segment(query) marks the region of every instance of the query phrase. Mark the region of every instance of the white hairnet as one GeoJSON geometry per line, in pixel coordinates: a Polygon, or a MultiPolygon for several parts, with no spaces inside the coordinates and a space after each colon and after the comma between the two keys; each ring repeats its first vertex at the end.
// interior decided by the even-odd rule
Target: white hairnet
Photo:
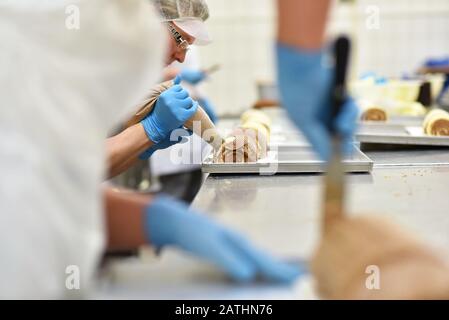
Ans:
{"type": "Polygon", "coordinates": [[[194,18],[199,19],[203,21],[207,20],[209,16],[209,10],[207,5],[204,0],[153,0],[157,8],[160,12],[165,21],[170,21],[188,19],[194,18]]]}
{"type": "Polygon", "coordinates": [[[164,21],[172,21],[185,32],[195,38],[195,44],[202,45],[210,43],[211,39],[204,23],[204,21],[208,19],[209,15],[209,10],[205,0],[152,0],[156,7],[159,11],[164,21]]]}

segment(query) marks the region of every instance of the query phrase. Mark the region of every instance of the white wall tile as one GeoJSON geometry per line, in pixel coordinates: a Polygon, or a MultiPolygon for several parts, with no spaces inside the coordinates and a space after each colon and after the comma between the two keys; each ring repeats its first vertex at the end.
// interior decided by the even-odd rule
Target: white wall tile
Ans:
{"type": "MultiPolygon", "coordinates": [[[[398,76],[405,72],[413,72],[426,57],[449,54],[449,0],[357,0],[355,5],[335,5],[327,28],[330,34],[344,32],[352,35],[355,49],[352,70],[354,76],[364,71],[371,70],[390,76],[398,76]],[[370,5],[378,6],[380,10],[380,30],[369,30],[366,26],[366,8],[370,5]]],[[[211,16],[208,25],[214,38],[214,43],[209,46],[199,48],[203,66],[208,66],[218,62],[223,66],[204,87],[216,105],[219,114],[239,113],[251,106],[257,98],[256,83],[258,79],[274,80],[273,42],[275,31],[275,0],[208,0],[211,16]]]]}

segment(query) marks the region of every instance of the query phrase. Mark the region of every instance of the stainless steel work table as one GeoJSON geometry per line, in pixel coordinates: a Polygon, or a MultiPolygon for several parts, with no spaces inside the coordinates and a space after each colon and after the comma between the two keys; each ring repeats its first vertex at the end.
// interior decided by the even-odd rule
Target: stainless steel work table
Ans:
{"type": "MultiPolygon", "coordinates": [[[[208,214],[222,223],[241,232],[258,245],[272,253],[293,260],[310,258],[319,238],[320,216],[320,205],[323,176],[319,174],[286,174],[269,176],[249,175],[208,175],[192,206],[208,214]]],[[[347,209],[351,215],[371,213],[388,215],[404,226],[421,236],[434,246],[442,248],[449,254],[449,148],[414,150],[407,147],[407,150],[367,151],[367,155],[374,160],[374,168],[371,174],[347,174],[347,209]]],[[[177,252],[169,251],[157,259],[149,258],[150,263],[145,259],[116,263],[109,272],[109,280],[99,296],[145,298],[217,299],[314,298],[308,278],[290,287],[279,287],[262,284],[245,286],[232,284],[211,268],[177,252]]]]}
{"type": "MultiPolygon", "coordinates": [[[[312,251],[317,239],[320,220],[320,205],[322,182],[322,175],[305,175],[249,176],[241,175],[208,176],[193,204],[194,207],[212,213],[217,219],[240,230],[271,251],[284,255],[308,257],[312,251]]],[[[392,166],[392,162],[385,161],[375,166],[371,174],[352,174],[347,176],[347,209],[352,214],[360,214],[369,213],[390,215],[400,223],[423,235],[435,244],[449,248],[449,149],[444,155],[437,153],[438,158],[445,158],[448,165],[441,165],[439,160],[435,167],[426,165],[432,159],[424,160],[412,151],[409,157],[402,156],[407,160],[395,162],[398,166],[392,166]],[[423,166],[413,163],[414,159],[427,163],[423,166]],[[402,166],[403,162],[412,166],[402,166]]],[[[375,158],[382,155],[376,154],[375,158]]]]}
{"type": "MultiPolygon", "coordinates": [[[[273,253],[294,260],[309,257],[317,243],[319,234],[322,175],[315,174],[285,175],[268,176],[248,175],[231,175],[208,176],[192,206],[210,215],[221,222],[242,232],[255,243],[273,253]]],[[[347,206],[350,214],[363,214],[368,213],[389,215],[404,226],[417,233],[433,245],[449,252],[449,149],[438,150],[372,151],[366,153],[376,162],[372,174],[348,174],[348,193],[347,206]]],[[[207,299],[291,299],[314,298],[310,278],[306,277],[289,287],[260,284],[242,286],[231,283],[209,266],[173,250],[168,250],[156,259],[152,255],[115,262],[108,270],[94,298],[207,299]]]]}

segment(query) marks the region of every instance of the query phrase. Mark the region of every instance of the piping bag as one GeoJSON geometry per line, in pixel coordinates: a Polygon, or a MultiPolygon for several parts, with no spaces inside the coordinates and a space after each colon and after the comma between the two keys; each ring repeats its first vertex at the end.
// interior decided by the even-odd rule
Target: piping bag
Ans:
{"type": "Polygon", "coordinates": [[[349,39],[345,37],[339,37],[335,42],[333,50],[335,69],[331,100],[331,125],[328,127],[331,134],[331,141],[332,153],[331,158],[328,164],[327,173],[325,177],[325,186],[323,204],[323,226],[325,232],[334,219],[342,218],[344,213],[344,170],[342,160],[342,140],[334,126],[336,118],[340,112],[346,98],[346,78],[350,47],[349,39]]]}
{"type": "Polygon", "coordinates": [[[216,72],[217,71],[221,68],[221,65],[219,64],[215,64],[207,68],[203,69],[203,72],[207,74],[208,75],[209,75],[216,72]]]}
{"type": "MultiPolygon", "coordinates": [[[[184,123],[184,127],[192,131],[212,146],[214,150],[218,150],[224,141],[216,129],[215,126],[207,114],[201,106],[198,106],[196,113],[188,120],[184,123]]],[[[125,124],[125,128],[126,128],[138,123],[146,117],[153,109],[160,94],[164,91],[173,86],[173,81],[170,80],[162,83],[152,88],[147,98],[134,108],[138,110],[125,124]]]]}

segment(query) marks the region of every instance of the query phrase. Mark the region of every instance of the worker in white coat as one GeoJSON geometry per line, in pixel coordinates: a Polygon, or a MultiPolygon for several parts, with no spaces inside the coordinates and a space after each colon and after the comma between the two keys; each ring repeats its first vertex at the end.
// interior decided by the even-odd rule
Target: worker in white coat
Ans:
{"type": "MultiPolygon", "coordinates": [[[[203,174],[201,171],[201,164],[204,158],[210,153],[212,148],[196,134],[192,134],[185,142],[176,144],[166,149],[159,150],[149,157],[152,181],[156,181],[159,186],[161,191],[172,195],[189,203],[193,200],[200,188],[203,180],[203,174]]],[[[206,95],[202,84],[207,77],[206,73],[201,70],[198,47],[194,45],[187,53],[184,62],[180,63],[176,61],[167,67],[164,71],[167,79],[173,78],[178,75],[181,77],[183,85],[189,93],[191,97],[197,101],[201,107],[205,110],[212,122],[216,123],[217,116],[213,105],[206,95]]]]}
{"type": "MultiPolygon", "coordinates": [[[[247,281],[259,276],[276,281],[290,282],[298,276],[298,270],[252,247],[244,238],[212,221],[204,215],[189,211],[184,204],[165,197],[144,196],[102,188],[106,167],[105,137],[111,126],[130,115],[125,106],[134,106],[160,76],[167,34],[147,0],[60,0],[56,1],[18,0],[0,3],[0,93],[2,100],[0,111],[0,235],[0,298],[58,298],[80,293],[89,288],[104,248],[133,248],[148,243],[158,248],[169,246],[181,249],[216,265],[236,280],[247,281]]],[[[160,116],[175,122],[196,109],[191,101],[173,114],[160,116]]],[[[173,123],[163,123],[152,128],[159,141],[163,141],[173,123]]],[[[178,1],[189,5],[202,1],[178,1]]],[[[187,99],[184,94],[179,94],[179,99],[187,99]]]]}
{"type": "Polygon", "coordinates": [[[85,289],[93,275],[105,242],[100,183],[105,171],[104,138],[108,128],[130,111],[123,108],[137,103],[148,84],[157,81],[162,65],[164,47],[153,44],[165,42],[161,26],[149,3],[145,1],[99,0],[69,1],[19,1],[0,2],[0,88],[2,99],[0,111],[0,254],[0,298],[32,297],[55,298],[72,293],[66,286],[66,271],[78,269],[80,273],[80,288],[85,289]]]}

